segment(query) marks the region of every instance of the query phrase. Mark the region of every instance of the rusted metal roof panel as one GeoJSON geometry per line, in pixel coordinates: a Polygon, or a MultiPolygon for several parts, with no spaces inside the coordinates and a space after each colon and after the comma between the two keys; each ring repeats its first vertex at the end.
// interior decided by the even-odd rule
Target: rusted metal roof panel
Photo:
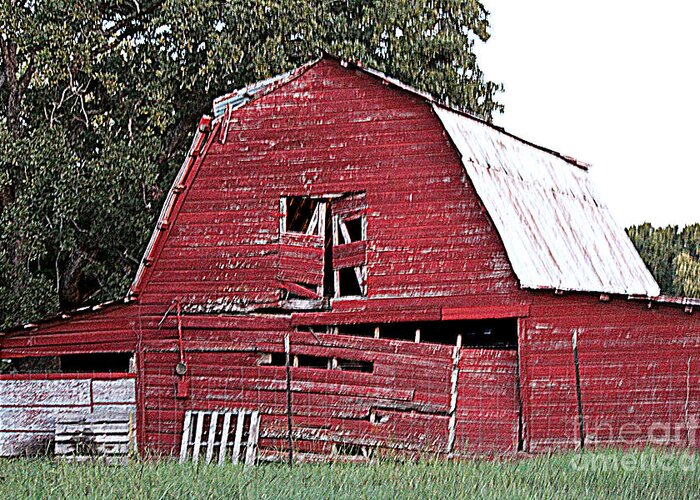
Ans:
{"type": "Polygon", "coordinates": [[[464,166],[500,235],[513,268],[523,288],[539,289],[544,288],[634,295],[659,296],[660,289],[623,229],[615,223],[607,206],[603,203],[591,184],[587,170],[553,154],[530,145],[493,127],[435,104],[434,109],[461,155],[464,166]]]}

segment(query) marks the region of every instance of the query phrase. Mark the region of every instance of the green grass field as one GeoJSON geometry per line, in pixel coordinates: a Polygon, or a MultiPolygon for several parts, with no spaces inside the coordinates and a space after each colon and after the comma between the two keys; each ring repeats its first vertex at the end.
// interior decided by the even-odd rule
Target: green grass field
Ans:
{"type": "Polygon", "coordinates": [[[292,468],[282,465],[265,465],[248,468],[230,465],[222,467],[149,461],[131,463],[125,466],[109,466],[101,463],[75,464],[45,460],[8,460],[0,462],[0,498],[241,498],[380,498],[563,497],[574,498],[607,496],[644,497],[697,497],[700,493],[700,454],[670,453],[649,450],[634,452],[572,453],[504,461],[493,460],[445,461],[412,463],[388,461],[358,465],[345,464],[299,465],[292,468]]]}

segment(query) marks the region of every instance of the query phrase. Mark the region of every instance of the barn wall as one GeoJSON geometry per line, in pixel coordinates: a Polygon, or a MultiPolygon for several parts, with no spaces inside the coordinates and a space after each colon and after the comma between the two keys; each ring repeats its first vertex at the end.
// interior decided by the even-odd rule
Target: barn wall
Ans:
{"type": "Polygon", "coordinates": [[[577,394],[572,337],[576,331],[585,439],[587,446],[638,446],[646,444],[686,445],[689,439],[694,447],[700,445],[692,430],[700,415],[699,369],[697,363],[700,359],[700,316],[685,314],[682,308],[655,304],[650,310],[646,302],[617,299],[602,303],[594,294],[557,297],[551,294],[535,293],[530,317],[522,322],[520,350],[526,445],[533,452],[557,448],[576,447],[580,442],[577,394]],[[671,437],[665,440],[666,429],[671,429],[671,437]]]}
{"type": "Polygon", "coordinates": [[[457,453],[507,453],[517,450],[517,371],[515,351],[462,349],[456,371],[454,346],[338,334],[312,333],[293,328],[289,317],[259,315],[234,317],[183,316],[183,345],[188,371],[184,378],[175,375],[174,368],[179,359],[176,330],[169,325],[163,335],[169,338],[150,342],[145,353],[144,390],[147,403],[144,417],[145,443],[152,452],[176,455],[180,445],[185,410],[218,410],[241,408],[261,411],[260,457],[279,460],[285,456],[287,430],[286,381],[284,365],[267,366],[262,363],[266,353],[284,353],[284,335],[290,335],[290,355],[373,362],[371,373],[299,366],[291,368],[291,394],[295,453],[304,458],[330,454],[334,446],[336,454],[354,456],[360,449],[347,450],[348,445],[381,451],[445,453],[450,445],[450,420],[454,413],[456,427],[451,450],[457,453]],[[178,380],[185,380],[190,389],[186,397],[175,398],[178,380]],[[453,407],[452,394],[453,372],[458,376],[457,396],[453,407]]]}
{"type": "MultiPolygon", "coordinates": [[[[336,61],[322,61],[292,82],[232,113],[229,125],[216,125],[204,159],[196,166],[157,251],[157,259],[146,274],[139,301],[144,307],[169,305],[174,296],[195,311],[221,311],[276,304],[280,293],[278,277],[280,197],[286,195],[319,195],[366,191],[368,286],[369,298],[390,297],[450,297],[467,304],[508,304],[523,301],[500,240],[463,170],[457,154],[429,105],[418,98],[389,87],[367,75],[342,68],[336,61]]],[[[333,307],[343,307],[341,299],[333,307]]]]}

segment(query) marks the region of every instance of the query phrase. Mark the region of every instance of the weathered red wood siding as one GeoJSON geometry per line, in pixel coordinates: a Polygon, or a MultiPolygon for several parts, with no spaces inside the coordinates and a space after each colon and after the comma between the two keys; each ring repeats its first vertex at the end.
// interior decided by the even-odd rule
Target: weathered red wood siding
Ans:
{"type": "Polygon", "coordinates": [[[139,299],[144,306],[168,304],[175,295],[185,303],[206,305],[202,310],[215,310],[219,304],[275,304],[279,296],[278,270],[279,198],[285,195],[322,195],[367,190],[368,297],[464,297],[464,303],[514,303],[521,295],[500,241],[469,181],[454,149],[428,103],[399,90],[390,88],[368,75],[342,68],[337,62],[324,60],[289,84],[233,112],[225,144],[221,144],[218,129],[203,161],[197,166],[170,227],[139,299]]]}
{"type": "Polygon", "coordinates": [[[456,152],[428,103],[362,73],[344,69],[335,61],[323,60],[292,82],[232,113],[224,145],[219,122],[184,176],[171,214],[162,226],[135,303],[40,326],[38,330],[14,333],[0,340],[1,357],[89,352],[138,351],[139,442],[152,451],[172,455],[179,447],[185,410],[241,408],[262,410],[260,442],[262,455],[284,452],[286,445],[286,400],[284,367],[260,365],[264,353],[283,353],[283,337],[290,334],[292,354],[373,361],[373,373],[301,367],[292,368],[292,403],[296,452],[328,455],[334,443],[446,452],[454,419],[454,452],[515,452],[521,439],[524,450],[538,451],[578,445],[578,410],[572,336],[577,331],[585,433],[590,443],[616,441],[627,423],[650,427],[656,420],[688,423],[700,410],[698,379],[700,317],[671,306],[653,306],[616,298],[604,304],[593,294],[558,295],[520,290],[497,233],[467,177],[456,152]],[[280,287],[279,223],[281,196],[339,194],[366,190],[368,298],[334,300],[330,311],[317,313],[212,315],[207,313],[277,305],[280,287]],[[519,351],[463,349],[460,354],[456,404],[452,409],[451,390],[454,367],[453,346],[308,332],[306,327],[366,323],[490,318],[519,316],[519,351]],[[175,366],[180,359],[175,312],[158,325],[175,298],[186,308],[182,321],[189,394],[177,399],[175,366]],[[609,423],[612,437],[603,439],[601,428],[609,423]],[[517,422],[522,399],[522,436],[517,422]]]}
{"type": "MultiPolygon", "coordinates": [[[[667,425],[675,432],[676,426],[697,425],[697,418],[700,413],[700,371],[697,363],[700,359],[700,316],[686,314],[681,307],[654,304],[649,310],[646,302],[613,299],[609,302],[601,302],[596,295],[581,294],[559,297],[546,293],[535,293],[530,317],[522,321],[520,344],[522,387],[526,450],[535,451],[578,446],[580,441],[572,336],[576,330],[585,438],[588,445],[616,445],[639,446],[653,443],[667,425]]],[[[684,445],[689,439],[684,430],[677,441],[673,435],[671,444],[684,445]]],[[[692,445],[700,446],[697,435],[692,445]]]]}
{"type": "MultiPolygon", "coordinates": [[[[317,335],[334,347],[319,347],[314,337],[293,328],[289,318],[255,317],[223,319],[208,328],[192,327],[205,317],[185,316],[185,345],[190,366],[191,392],[189,399],[175,400],[176,334],[172,318],[161,331],[152,328],[173,299],[200,306],[189,310],[212,311],[228,306],[275,305],[279,297],[279,199],[286,195],[318,195],[366,191],[368,300],[337,300],[324,324],[441,319],[442,307],[519,305],[524,301],[499,239],[468,179],[453,147],[428,103],[361,73],[348,71],[333,61],[322,61],[296,80],[234,112],[223,145],[219,128],[214,130],[205,158],[197,163],[166,231],[139,297],[144,316],[144,346],[145,442],[161,452],[170,453],[178,447],[184,410],[239,406],[262,410],[261,448],[284,448],[284,368],[256,366],[257,351],[281,352],[284,333],[291,333],[292,349],[302,354],[327,355],[375,361],[375,374],[301,368],[292,369],[295,431],[300,452],[328,452],[332,442],[395,443],[406,448],[446,449],[453,347],[342,336],[317,335]],[[390,418],[383,424],[369,422],[370,407],[390,418]],[[321,442],[311,443],[311,435],[320,436],[321,442]]],[[[486,432],[470,419],[476,415],[461,404],[459,446],[486,432]]],[[[514,450],[512,421],[504,425],[506,436],[491,436],[482,449],[514,450]]],[[[487,408],[489,396],[505,397],[486,388],[478,405],[487,408]]],[[[511,393],[507,411],[512,411],[514,400],[511,393]]],[[[514,378],[504,392],[514,391],[514,378]]]]}
{"type": "MultiPolygon", "coordinates": [[[[178,378],[172,369],[179,358],[175,328],[167,324],[163,333],[170,339],[150,342],[145,357],[145,442],[154,452],[175,454],[180,444],[183,417],[186,410],[215,410],[225,408],[247,408],[261,411],[260,451],[267,458],[282,457],[287,445],[285,368],[281,366],[260,366],[260,359],[266,353],[284,353],[284,334],[290,334],[291,354],[373,362],[373,373],[298,366],[291,369],[293,432],[296,453],[306,457],[330,453],[332,445],[352,444],[411,452],[446,452],[448,447],[453,346],[343,335],[292,331],[290,318],[268,315],[237,317],[197,316],[183,317],[184,337],[190,395],[183,399],[173,398],[178,378]]],[[[513,452],[517,447],[516,352],[463,349],[460,370],[454,452],[513,452]]]]}
{"type": "Polygon", "coordinates": [[[459,366],[458,393],[456,414],[455,451],[472,453],[515,452],[519,445],[519,391],[517,350],[471,349],[462,349],[459,366]]]}
{"type": "Polygon", "coordinates": [[[101,309],[76,313],[76,316],[42,322],[33,327],[11,332],[0,338],[0,359],[34,356],[54,356],[58,355],[105,352],[136,352],[138,332],[138,307],[130,304],[120,304],[101,309]]]}

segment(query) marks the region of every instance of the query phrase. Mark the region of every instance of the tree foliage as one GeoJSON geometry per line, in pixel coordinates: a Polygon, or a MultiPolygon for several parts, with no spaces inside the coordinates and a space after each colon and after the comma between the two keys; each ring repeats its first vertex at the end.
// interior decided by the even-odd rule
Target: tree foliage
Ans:
{"type": "Polygon", "coordinates": [[[689,225],[680,230],[678,226],[669,226],[656,228],[648,223],[627,228],[627,232],[640,254],[643,260],[657,281],[664,294],[679,296],[700,297],[700,224],[689,225]]]}
{"type": "Polygon", "coordinates": [[[91,2],[0,0],[0,323],[5,325],[84,303],[123,295],[133,275],[159,208],[199,116],[209,111],[212,97],[299,65],[325,50],[351,60],[359,60],[488,119],[502,108],[494,99],[501,86],[485,80],[472,50],[474,41],[488,39],[488,14],[479,0],[392,2],[349,0],[302,1],[140,0],[99,0],[91,2]]]}

